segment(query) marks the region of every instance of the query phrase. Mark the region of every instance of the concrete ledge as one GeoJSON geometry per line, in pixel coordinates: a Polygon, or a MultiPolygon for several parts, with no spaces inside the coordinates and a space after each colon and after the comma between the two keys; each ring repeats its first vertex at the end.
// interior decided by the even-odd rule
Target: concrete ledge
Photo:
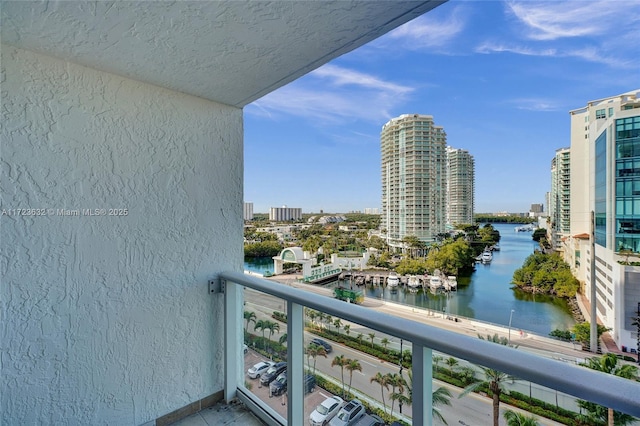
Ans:
{"type": "Polygon", "coordinates": [[[180,420],[198,412],[204,409],[212,406],[219,401],[223,399],[224,395],[224,391],[222,390],[199,400],[191,403],[170,413],[160,417],[155,420],[155,426],[165,426],[170,425],[180,420]]]}

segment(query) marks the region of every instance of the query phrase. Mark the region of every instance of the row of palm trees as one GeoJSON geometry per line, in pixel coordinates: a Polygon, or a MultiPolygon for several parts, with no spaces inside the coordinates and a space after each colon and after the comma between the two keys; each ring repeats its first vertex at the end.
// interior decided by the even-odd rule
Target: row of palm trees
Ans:
{"type": "MultiPolygon", "coordinates": [[[[258,330],[262,331],[263,343],[264,344],[263,349],[267,350],[266,349],[267,339],[270,345],[271,341],[271,337],[280,330],[280,324],[276,321],[257,319],[255,312],[244,310],[244,320],[246,321],[245,328],[245,332],[248,332],[248,328],[250,323],[254,324],[253,330],[258,332],[258,330]],[[268,333],[268,340],[265,335],[268,333]]],[[[283,339],[280,339],[281,344],[283,339]]]]}

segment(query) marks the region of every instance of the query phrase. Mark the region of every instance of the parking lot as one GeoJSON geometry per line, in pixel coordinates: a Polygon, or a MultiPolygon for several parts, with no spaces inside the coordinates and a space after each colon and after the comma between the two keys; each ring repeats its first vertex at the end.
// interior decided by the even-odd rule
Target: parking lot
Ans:
{"type": "MultiPolygon", "coordinates": [[[[261,361],[268,361],[268,359],[250,349],[245,355],[245,377],[246,381],[251,387],[250,391],[285,418],[287,417],[287,407],[286,392],[285,395],[270,397],[269,386],[262,386],[259,379],[253,379],[249,378],[246,372],[253,365],[261,361]]],[[[322,388],[316,386],[314,391],[305,396],[305,421],[307,422],[312,411],[325,399],[333,395],[322,388]]]]}

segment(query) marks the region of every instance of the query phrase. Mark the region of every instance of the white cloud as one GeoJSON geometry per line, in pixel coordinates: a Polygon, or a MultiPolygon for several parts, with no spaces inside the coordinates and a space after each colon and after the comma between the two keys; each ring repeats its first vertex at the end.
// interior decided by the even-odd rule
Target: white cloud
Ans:
{"type": "Polygon", "coordinates": [[[638,2],[616,1],[608,1],[569,1],[519,2],[511,1],[506,3],[507,11],[517,19],[520,23],[525,24],[525,34],[527,38],[534,40],[553,40],[563,38],[594,36],[600,35],[614,29],[619,25],[630,21],[638,21],[638,17],[633,18],[633,7],[637,8],[638,2]]]}
{"type": "Polygon", "coordinates": [[[536,49],[529,47],[503,43],[485,42],[484,43],[475,48],[476,53],[512,53],[530,56],[557,56],[558,54],[557,50],[553,48],[543,49],[536,49]]]}
{"type": "Polygon", "coordinates": [[[515,108],[522,110],[543,112],[564,111],[567,109],[566,107],[561,105],[556,101],[550,99],[536,98],[522,98],[518,99],[514,99],[508,102],[515,105],[515,108]]]}
{"type": "Polygon", "coordinates": [[[414,89],[410,87],[387,81],[373,75],[331,64],[327,64],[304,77],[280,89],[269,94],[246,107],[246,112],[260,116],[277,117],[283,115],[290,115],[313,119],[317,124],[328,123],[336,124],[356,120],[375,122],[388,119],[393,108],[402,104],[414,89]]]}
{"type": "Polygon", "coordinates": [[[425,48],[434,48],[443,47],[450,43],[457,35],[463,31],[466,23],[464,18],[462,9],[459,5],[447,16],[439,16],[438,9],[413,20],[390,32],[385,38],[385,40],[393,40],[393,43],[401,42],[403,48],[414,50],[425,48]]]}

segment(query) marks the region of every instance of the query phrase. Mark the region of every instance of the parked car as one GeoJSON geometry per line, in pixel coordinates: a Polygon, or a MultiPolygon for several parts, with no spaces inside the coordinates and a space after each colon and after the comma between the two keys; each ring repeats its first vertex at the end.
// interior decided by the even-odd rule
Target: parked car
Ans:
{"type": "Polygon", "coordinates": [[[351,426],[355,424],[355,422],[366,414],[365,408],[359,400],[355,399],[350,401],[345,405],[342,408],[334,418],[330,421],[329,425],[334,426],[351,426]]]}
{"type": "Polygon", "coordinates": [[[385,426],[386,424],[379,416],[375,415],[372,415],[366,414],[363,416],[354,423],[353,426],[385,426]]]}
{"type": "Polygon", "coordinates": [[[258,378],[272,366],[274,364],[271,362],[264,362],[264,361],[256,364],[250,368],[248,369],[247,373],[249,377],[253,379],[258,378]]]}
{"type": "Polygon", "coordinates": [[[245,343],[243,346],[243,351],[245,355],[248,351],[248,347],[245,343]]]}
{"type": "Polygon", "coordinates": [[[269,386],[270,392],[271,395],[276,396],[283,394],[287,389],[287,375],[285,370],[272,381],[269,386]]]}
{"type": "Polygon", "coordinates": [[[304,376],[304,385],[303,383],[304,388],[304,392],[305,394],[313,392],[315,388],[316,384],[316,379],[314,375],[308,374],[304,376]]]}
{"type": "Polygon", "coordinates": [[[311,414],[309,420],[309,424],[312,426],[323,426],[327,424],[339,411],[344,405],[344,400],[336,395],[331,397],[327,398],[320,404],[319,404],[311,414]]]}
{"type": "Polygon", "coordinates": [[[330,353],[332,351],[332,347],[330,344],[323,340],[318,338],[313,338],[310,343],[323,347],[325,349],[326,353],[330,353]]]}
{"type": "Polygon", "coordinates": [[[260,383],[263,385],[267,385],[271,383],[275,378],[286,370],[287,362],[279,362],[268,368],[264,374],[260,378],[260,383]]]}

